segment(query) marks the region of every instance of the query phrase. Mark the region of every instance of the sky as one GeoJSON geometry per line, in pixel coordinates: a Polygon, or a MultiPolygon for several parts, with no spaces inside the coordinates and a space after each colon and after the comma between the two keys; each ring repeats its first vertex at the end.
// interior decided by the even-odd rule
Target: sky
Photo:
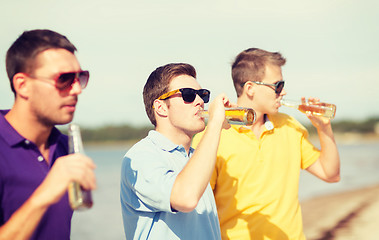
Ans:
{"type": "MultiPolygon", "coordinates": [[[[319,98],[325,102],[337,104],[336,120],[360,120],[379,115],[379,98],[378,94],[379,72],[379,2],[375,0],[320,0],[316,1],[300,0],[281,1],[277,0],[258,1],[202,0],[185,1],[177,0],[148,1],[112,0],[69,0],[63,1],[41,0],[0,1],[0,109],[11,108],[14,100],[5,69],[5,56],[9,47],[23,31],[35,29],[50,29],[65,35],[78,49],[77,56],[82,68],[90,71],[90,80],[87,87],[80,96],[73,122],[89,127],[126,124],[137,126],[150,124],[144,109],[142,94],[143,87],[150,73],[158,67],[168,63],[181,62],[192,64],[197,69],[197,79],[202,87],[210,90],[213,97],[225,92],[235,103],[236,97],[231,78],[231,64],[238,53],[248,48],[255,47],[271,51],[279,51],[288,60],[282,71],[288,99],[298,99],[302,96],[319,98]]],[[[282,108],[281,111],[292,114],[302,122],[307,119],[295,110],[282,108]]]]}

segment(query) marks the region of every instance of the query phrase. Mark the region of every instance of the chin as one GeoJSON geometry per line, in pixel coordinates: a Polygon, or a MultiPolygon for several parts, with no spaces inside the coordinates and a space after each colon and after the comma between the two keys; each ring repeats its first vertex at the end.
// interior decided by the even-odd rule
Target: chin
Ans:
{"type": "Polygon", "coordinates": [[[67,117],[59,119],[55,119],[55,121],[54,125],[64,125],[69,123],[72,122],[73,118],[73,116],[69,116],[71,117],[67,117]]]}
{"type": "Polygon", "coordinates": [[[197,125],[196,126],[193,130],[193,131],[195,134],[201,132],[205,129],[205,124],[203,121],[201,124],[197,125]]]}
{"type": "Polygon", "coordinates": [[[279,108],[276,108],[272,110],[269,114],[270,115],[277,114],[279,112],[279,108]]]}

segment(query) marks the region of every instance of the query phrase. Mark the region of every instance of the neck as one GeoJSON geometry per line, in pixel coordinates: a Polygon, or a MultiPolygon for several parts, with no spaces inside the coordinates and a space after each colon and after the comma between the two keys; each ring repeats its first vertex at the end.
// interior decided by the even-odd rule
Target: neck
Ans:
{"type": "Polygon", "coordinates": [[[179,131],[175,129],[170,129],[160,126],[157,125],[157,126],[155,130],[163,135],[169,139],[174,143],[178,145],[182,145],[185,149],[188,154],[190,148],[193,135],[194,134],[188,134],[182,131],[179,131]]]}
{"type": "Polygon", "coordinates": [[[240,97],[237,99],[237,103],[238,107],[242,107],[249,108],[255,109],[254,110],[256,114],[256,120],[253,126],[256,125],[260,125],[264,124],[265,120],[264,118],[265,114],[264,112],[257,111],[257,110],[251,99],[247,99],[242,97],[240,97]]]}
{"type": "Polygon", "coordinates": [[[25,138],[33,142],[40,149],[46,148],[48,144],[47,143],[49,137],[53,126],[47,126],[41,123],[34,115],[29,112],[27,108],[23,108],[15,103],[13,107],[5,116],[5,118],[14,129],[21,135],[25,138]]]}
{"type": "Polygon", "coordinates": [[[256,109],[253,103],[252,99],[248,99],[245,97],[242,96],[237,99],[237,105],[240,107],[251,108],[255,110],[256,114],[256,120],[255,122],[250,128],[255,134],[258,138],[263,130],[263,128],[265,121],[265,113],[256,110],[256,109]]]}

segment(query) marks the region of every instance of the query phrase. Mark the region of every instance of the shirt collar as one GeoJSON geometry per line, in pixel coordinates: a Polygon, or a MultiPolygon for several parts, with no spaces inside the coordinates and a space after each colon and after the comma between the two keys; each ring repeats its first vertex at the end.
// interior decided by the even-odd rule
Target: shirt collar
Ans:
{"type": "MultiPolygon", "coordinates": [[[[0,110],[0,126],[1,132],[0,130],[0,135],[10,146],[14,146],[21,143],[24,143],[27,139],[25,138],[16,131],[5,118],[5,115],[10,111],[8,110],[0,110]]],[[[58,141],[59,137],[62,135],[60,131],[56,128],[54,127],[51,132],[48,141],[50,146],[58,141]]]]}
{"type": "Polygon", "coordinates": [[[265,125],[266,130],[270,131],[274,129],[274,125],[272,121],[269,120],[269,117],[266,113],[264,116],[265,121],[264,125],[265,125]]]}
{"type": "MultiPolygon", "coordinates": [[[[152,131],[149,131],[148,136],[154,144],[158,146],[162,149],[166,151],[170,152],[176,149],[181,150],[185,152],[185,150],[183,146],[173,143],[172,141],[162,134],[154,130],[150,130],[152,131]]],[[[195,150],[191,147],[190,146],[189,154],[190,156],[193,152],[195,150]]]]}
{"type": "Polygon", "coordinates": [[[11,146],[13,146],[25,141],[26,139],[19,134],[9,123],[5,118],[5,115],[10,111],[8,110],[0,110],[0,127],[1,131],[0,132],[0,136],[11,146]]]}

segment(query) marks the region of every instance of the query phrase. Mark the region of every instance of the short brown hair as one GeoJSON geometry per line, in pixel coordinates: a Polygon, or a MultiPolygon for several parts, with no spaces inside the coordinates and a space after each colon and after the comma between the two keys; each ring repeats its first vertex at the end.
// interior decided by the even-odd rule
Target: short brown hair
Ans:
{"type": "Polygon", "coordinates": [[[49,30],[41,29],[36,30],[25,31],[11,46],[8,50],[6,56],[6,68],[12,91],[16,94],[13,84],[13,78],[15,74],[22,72],[32,74],[36,66],[35,57],[40,53],[46,50],[51,49],[65,49],[70,52],[74,54],[76,47],[64,36],[56,32],[49,30]]]}
{"type": "Polygon", "coordinates": [[[154,100],[161,96],[163,94],[168,92],[170,83],[172,79],[178,76],[183,75],[188,75],[196,78],[196,70],[192,65],[183,63],[172,63],[159,67],[153,71],[148,78],[143,90],[143,96],[145,108],[147,114],[149,119],[154,126],[156,126],[156,119],[154,113],[153,104],[154,100]]]}
{"type": "Polygon", "coordinates": [[[232,66],[232,77],[235,89],[238,97],[242,94],[243,90],[243,86],[245,82],[249,81],[262,81],[265,75],[265,67],[270,64],[272,65],[281,67],[285,64],[286,60],[279,52],[271,52],[256,48],[250,48],[238,54],[232,66]]]}

